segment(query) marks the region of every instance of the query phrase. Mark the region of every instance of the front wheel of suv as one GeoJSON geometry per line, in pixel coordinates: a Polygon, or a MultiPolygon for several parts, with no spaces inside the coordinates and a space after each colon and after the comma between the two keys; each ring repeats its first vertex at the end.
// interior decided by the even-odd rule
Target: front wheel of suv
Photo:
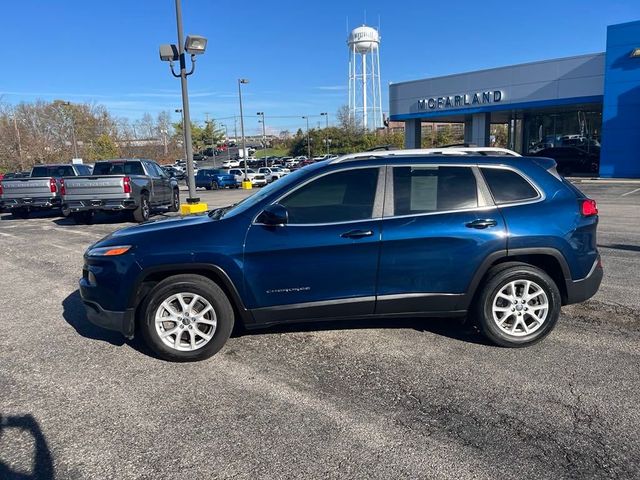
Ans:
{"type": "Polygon", "coordinates": [[[197,275],[184,274],[170,277],[158,283],[145,300],[141,308],[140,327],[141,333],[147,345],[161,358],[172,361],[197,361],[211,357],[221,349],[228,339],[232,331],[234,323],[234,314],[233,309],[225,293],[216,283],[205,277],[197,275]]]}
{"type": "Polygon", "coordinates": [[[489,272],[486,283],[480,292],[476,306],[476,315],[479,326],[484,335],[495,344],[505,347],[524,347],[538,342],[551,332],[560,316],[561,298],[559,290],[554,281],[541,269],[525,264],[511,264],[512,266],[497,266],[489,272]]]}

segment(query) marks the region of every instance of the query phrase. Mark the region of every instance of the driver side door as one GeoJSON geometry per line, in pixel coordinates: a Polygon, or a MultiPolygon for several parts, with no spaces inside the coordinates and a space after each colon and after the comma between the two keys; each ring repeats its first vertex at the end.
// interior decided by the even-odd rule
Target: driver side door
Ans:
{"type": "Polygon", "coordinates": [[[279,321],[364,315],[373,313],[375,305],[375,293],[381,230],[381,221],[384,191],[384,169],[377,167],[359,167],[319,175],[286,194],[276,202],[288,211],[288,223],[280,226],[270,226],[254,221],[247,233],[244,256],[244,284],[247,307],[251,309],[258,323],[273,323],[279,321]]]}

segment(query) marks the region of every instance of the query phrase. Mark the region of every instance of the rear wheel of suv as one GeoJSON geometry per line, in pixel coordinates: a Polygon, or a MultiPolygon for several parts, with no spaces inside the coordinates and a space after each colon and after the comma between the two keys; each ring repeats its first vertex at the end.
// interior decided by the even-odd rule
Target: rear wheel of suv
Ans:
{"type": "Polygon", "coordinates": [[[560,293],[556,284],[544,271],[530,265],[513,263],[508,266],[497,266],[489,272],[487,281],[480,293],[476,307],[477,322],[484,335],[495,344],[505,347],[524,347],[540,341],[553,329],[559,317],[561,305],[560,293]]]}
{"type": "Polygon", "coordinates": [[[228,339],[232,331],[234,323],[233,309],[224,291],[214,282],[207,278],[197,275],[185,274],[170,277],[162,281],[150,292],[141,309],[140,329],[143,337],[149,347],[162,359],[176,361],[195,361],[209,358],[219,351],[228,339]]]}
{"type": "Polygon", "coordinates": [[[216,190],[220,189],[219,188],[219,186],[217,182],[215,181],[214,180],[211,184],[211,189],[216,190]]]}

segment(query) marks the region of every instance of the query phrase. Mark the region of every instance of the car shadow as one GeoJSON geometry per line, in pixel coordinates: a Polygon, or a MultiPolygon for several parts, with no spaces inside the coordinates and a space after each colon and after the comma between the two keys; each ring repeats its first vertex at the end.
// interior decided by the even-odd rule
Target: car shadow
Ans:
{"type": "Polygon", "coordinates": [[[102,341],[118,346],[122,346],[126,343],[126,339],[120,333],[104,329],[90,323],[86,315],[85,308],[78,289],[64,299],[62,303],[63,309],[63,317],[67,323],[73,327],[77,333],[86,338],[102,341]]]}
{"type": "Polygon", "coordinates": [[[0,413],[0,478],[4,480],[53,480],[55,476],[53,457],[45,437],[38,423],[32,415],[4,415],[0,413]],[[27,473],[16,471],[10,465],[15,463],[15,459],[4,457],[3,446],[9,446],[11,452],[15,455],[14,451],[29,447],[32,442],[24,442],[25,433],[33,438],[33,446],[31,471],[27,473]]]}
{"type": "Polygon", "coordinates": [[[612,249],[619,250],[636,252],[640,252],[640,247],[639,245],[617,244],[612,244],[608,245],[598,245],[599,248],[612,249]]]}
{"type": "MultiPolygon", "coordinates": [[[[137,222],[134,222],[126,212],[118,212],[114,213],[97,213],[93,215],[89,221],[82,223],[77,223],[74,219],[67,217],[56,218],[53,222],[59,226],[71,226],[96,224],[107,225],[119,225],[126,226],[137,225],[137,222]]],[[[150,220],[160,220],[164,218],[168,218],[176,214],[164,209],[160,210],[154,210],[150,216],[150,220]]]]}
{"type": "Polygon", "coordinates": [[[427,318],[411,317],[401,318],[384,318],[325,321],[306,321],[276,325],[262,328],[249,329],[235,328],[231,337],[240,337],[248,335],[261,335],[340,330],[394,329],[410,329],[420,332],[429,332],[441,336],[464,342],[488,346],[492,345],[479,331],[473,323],[465,318],[441,318],[431,317],[427,318]]]}
{"type": "MultiPolygon", "coordinates": [[[[58,218],[62,216],[60,210],[54,209],[50,210],[35,210],[29,213],[28,219],[54,219],[58,218]]],[[[5,212],[0,215],[0,221],[12,221],[18,222],[26,220],[24,218],[14,217],[10,212],[5,212]]]]}

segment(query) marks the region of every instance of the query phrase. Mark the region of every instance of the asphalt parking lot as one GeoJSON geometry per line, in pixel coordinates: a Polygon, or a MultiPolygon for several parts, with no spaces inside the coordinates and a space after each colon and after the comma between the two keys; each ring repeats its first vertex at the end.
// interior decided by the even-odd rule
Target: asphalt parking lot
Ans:
{"type": "MultiPolygon", "coordinates": [[[[454,478],[458,479],[537,478],[640,478],[640,223],[640,184],[580,183],[579,187],[598,201],[601,214],[599,241],[606,275],[600,292],[585,304],[565,307],[557,328],[545,341],[527,349],[505,349],[487,345],[473,329],[455,319],[427,319],[295,325],[234,336],[220,353],[206,362],[175,365],[155,359],[137,342],[125,342],[121,337],[87,323],[77,290],[85,247],[124,224],[119,218],[99,217],[93,225],[75,225],[67,219],[43,214],[27,220],[12,220],[8,214],[0,215],[0,413],[0,478],[74,479],[315,478],[454,478]]],[[[200,192],[211,208],[237,202],[248,191],[200,192]]]]}

